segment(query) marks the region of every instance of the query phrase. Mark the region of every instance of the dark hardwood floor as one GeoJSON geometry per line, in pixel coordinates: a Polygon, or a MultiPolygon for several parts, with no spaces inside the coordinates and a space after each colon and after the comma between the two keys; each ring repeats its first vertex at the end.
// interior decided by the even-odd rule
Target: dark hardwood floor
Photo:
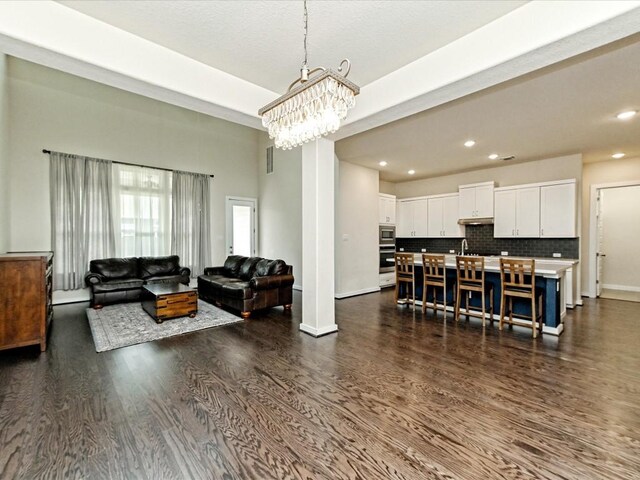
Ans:
{"type": "Polygon", "coordinates": [[[640,318],[636,303],[611,300],[586,300],[585,305],[568,314],[564,336],[532,339],[530,330],[497,331],[497,323],[483,332],[478,320],[456,322],[393,306],[393,291],[336,301],[339,334],[315,339],[299,332],[300,298],[297,294],[292,316],[285,315],[280,308],[245,322],[99,354],[95,353],[83,304],[58,306],[47,353],[30,348],[0,352],[0,478],[293,479],[299,478],[338,479],[482,479],[507,478],[578,479],[640,479],[640,318]]]}

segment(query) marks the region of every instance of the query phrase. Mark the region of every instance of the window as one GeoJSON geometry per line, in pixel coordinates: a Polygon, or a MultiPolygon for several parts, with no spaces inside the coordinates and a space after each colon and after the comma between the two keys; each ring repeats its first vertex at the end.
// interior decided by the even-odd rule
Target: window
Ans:
{"type": "Polygon", "coordinates": [[[170,255],[170,249],[172,178],[171,172],[155,169],[118,164],[114,164],[113,168],[114,212],[114,223],[116,243],[116,256],[121,257],[170,255]]]}

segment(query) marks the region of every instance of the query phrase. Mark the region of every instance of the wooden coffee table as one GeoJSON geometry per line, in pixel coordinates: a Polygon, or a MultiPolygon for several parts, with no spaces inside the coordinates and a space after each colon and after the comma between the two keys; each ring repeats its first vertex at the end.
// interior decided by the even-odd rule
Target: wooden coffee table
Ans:
{"type": "Polygon", "coordinates": [[[196,291],[182,284],[154,284],[142,286],[141,301],[143,309],[159,324],[168,319],[188,316],[192,318],[196,316],[197,312],[197,302],[198,296],[196,291]]]}

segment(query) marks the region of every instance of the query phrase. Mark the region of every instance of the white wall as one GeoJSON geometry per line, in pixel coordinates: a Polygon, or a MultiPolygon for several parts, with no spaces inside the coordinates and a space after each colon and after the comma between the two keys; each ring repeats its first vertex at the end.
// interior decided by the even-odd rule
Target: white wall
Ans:
{"type": "Polygon", "coordinates": [[[8,80],[8,57],[0,52],[0,254],[8,251],[10,234],[9,215],[9,185],[10,185],[8,172],[9,168],[9,109],[8,80]]]}
{"type": "Polygon", "coordinates": [[[579,186],[582,175],[582,158],[580,154],[514,164],[503,162],[500,166],[451,175],[400,183],[396,184],[396,194],[398,198],[440,194],[457,192],[460,185],[489,181],[495,181],[497,187],[501,187],[522,184],[576,178],[579,186]]]}
{"type": "Polygon", "coordinates": [[[266,175],[266,149],[273,144],[266,133],[262,133],[259,145],[258,165],[259,179],[259,256],[272,259],[280,258],[292,265],[296,288],[302,288],[302,158],[301,147],[285,151],[274,148],[273,162],[275,166],[272,174],[266,175]]]}
{"type": "Polygon", "coordinates": [[[336,267],[336,296],[341,297],[379,289],[378,195],[379,191],[379,171],[340,161],[337,183],[336,210],[336,253],[335,257],[336,267]]]}
{"type": "Polygon", "coordinates": [[[595,276],[595,268],[590,270],[589,266],[590,262],[594,263],[589,254],[590,248],[590,211],[591,189],[592,185],[604,184],[622,182],[635,182],[640,183],[640,158],[628,158],[630,159],[610,160],[601,162],[585,164],[583,172],[582,202],[583,206],[582,215],[582,226],[581,249],[582,291],[584,295],[591,293],[595,294],[590,287],[595,280],[591,275],[595,276]]]}
{"type": "Polygon", "coordinates": [[[601,190],[601,210],[603,226],[603,233],[601,250],[607,255],[603,262],[602,278],[603,288],[610,288],[636,291],[640,291],[640,256],[633,253],[637,250],[637,244],[640,237],[640,186],[631,186],[620,188],[609,188],[601,190]]]}
{"type": "Polygon", "coordinates": [[[9,58],[9,82],[11,123],[10,170],[11,231],[9,245],[12,250],[50,250],[50,225],[48,156],[41,152],[42,148],[126,162],[211,174],[215,175],[212,192],[212,260],[217,266],[226,259],[225,238],[225,195],[258,197],[258,155],[259,131],[177,107],[14,58],[9,58]]]}

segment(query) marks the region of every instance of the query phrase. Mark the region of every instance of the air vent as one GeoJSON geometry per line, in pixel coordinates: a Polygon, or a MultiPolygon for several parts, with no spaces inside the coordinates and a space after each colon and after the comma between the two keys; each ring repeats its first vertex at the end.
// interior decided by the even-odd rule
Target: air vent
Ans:
{"type": "Polygon", "coordinates": [[[273,173],[274,166],[273,161],[273,156],[274,148],[275,147],[271,146],[266,149],[266,173],[269,174],[273,173]]]}
{"type": "Polygon", "coordinates": [[[500,159],[503,161],[507,161],[514,160],[516,157],[513,155],[509,156],[503,157],[500,159]]]}

